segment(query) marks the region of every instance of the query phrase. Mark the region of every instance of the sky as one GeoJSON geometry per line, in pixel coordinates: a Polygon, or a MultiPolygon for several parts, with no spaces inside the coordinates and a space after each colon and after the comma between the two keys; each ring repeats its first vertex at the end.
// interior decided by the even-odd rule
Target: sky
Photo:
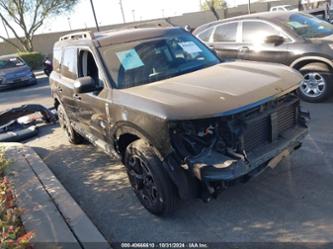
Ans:
{"type": "MultiPolygon", "coordinates": [[[[200,9],[200,0],[122,0],[126,21],[129,22],[135,20],[142,20],[179,15],[185,13],[199,11],[200,9]]],[[[44,33],[83,28],[95,26],[89,0],[80,0],[71,13],[67,13],[48,19],[41,29],[36,33],[44,33]]],[[[120,9],[119,0],[93,0],[99,24],[102,26],[111,24],[122,23],[122,17],[120,9]]],[[[234,5],[246,3],[248,0],[228,0],[228,5],[234,5]]],[[[0,21],[0,34],[5,36],[5,29],[0,21]]]]}

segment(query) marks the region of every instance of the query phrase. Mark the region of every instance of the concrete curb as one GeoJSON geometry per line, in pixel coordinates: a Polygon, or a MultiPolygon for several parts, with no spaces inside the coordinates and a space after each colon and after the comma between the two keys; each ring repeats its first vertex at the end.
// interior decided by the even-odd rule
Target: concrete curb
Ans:
{"type": "Polygon", "coordinates": [[[17,143],[0,143],[0,146],[4,148],[7,158],[12,162],[7,173],[14,188],[17,199],[17,205],[25,211],[21,217],[26,231],[34,231],[35,235],[33,239],[32,244],[35,249],[42,248],[76,248],[91,249],[95,248],[102,249],[111,249],[109,244],[84,212],[50,170],[35,152],[30,147],[17,143]]]}

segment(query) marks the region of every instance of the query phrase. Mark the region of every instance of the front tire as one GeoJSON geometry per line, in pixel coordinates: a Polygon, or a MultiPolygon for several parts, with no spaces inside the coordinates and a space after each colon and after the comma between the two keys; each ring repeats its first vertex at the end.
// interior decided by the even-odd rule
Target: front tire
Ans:
{"type": "Polygon", "coordinates": [[[302,82],[298,91],[300,98],[307,102],[318,103],[323,101],[327,99],[331,95],[332,91],[332,73],[329,68],[325,64],[319,63],[313,63],[303,67],[300,71],[303,75],[304,79],[302,82]]]}
{"type": "Polygon", "coordinates": [[[57,109],[57,110],[59,121],[60,126],[65,132],[69,142],[73,144],[80,144],[84,141],[83,137],[76,132],[72,127],[69,119],[65,111],[63,106],[60,104],[57,109]]]}
{"type": "Polygon", "coordinates": [[[132,187],[137,197],[143,206],[151,213],[157,215],[164,215],[174,210],[178,199],[175,187],[172,183],[167,173],[164,169],[162,163],[151,146],[142,140],[136,140],[129,145],[126,149],[124,159],[124,163],[126,167],[129,180],[132,187]]]}

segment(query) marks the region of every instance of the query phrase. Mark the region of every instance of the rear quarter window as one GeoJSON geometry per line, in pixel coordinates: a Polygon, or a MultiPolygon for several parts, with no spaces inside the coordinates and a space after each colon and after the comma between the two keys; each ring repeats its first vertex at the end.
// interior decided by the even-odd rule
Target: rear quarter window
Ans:
{"type": "Polygon", "coordinates": [[[77,79],[77,49],[75,48],[65,48],[64,50],[63,57],[61,65],[61,74],[66,77],[70,79],[77,79]]]}
{"type": "Polygon", "coordinates": [[[198,35],[198,38],[205,42],[209,42],[213,29],[214,28],[210,28],[202,32],[198,35]]]}
{"type": "Polygon", "coordinates": [[[53,70],[57,72],[60,72],[61,59],[62,55],[62,50],[60,48],[56,48],[55,50],[54,48],[53,55],[53,70]]]}

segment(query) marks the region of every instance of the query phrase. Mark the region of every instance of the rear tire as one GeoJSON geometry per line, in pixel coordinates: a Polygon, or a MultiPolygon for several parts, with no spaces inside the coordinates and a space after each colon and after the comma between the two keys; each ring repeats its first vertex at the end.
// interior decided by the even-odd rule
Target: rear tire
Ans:
{"type": "Polygon", "coordinates": [[[322,63],[312,63],[307,65],[300,69],[300,71],[304,77],[304,79],[301,84],[299,90],[298,88],[298,93],[301,99],[308,102],[317,103],[321,102],[325,100],[330,96],[332,92],[333,85],[332,78],[333,80],[332,73],[333,73],[328,66],[322,63]]]}
{"type": "Polygon", "coordinates": [[[83,143],[84,140],[82,136],[77,133],[72,127],[69,119],[65,111],[63,106],[60,104],[58,107],[57,111],[59,120],[60,127],[64,129],[65,132],[69,142],[73,144],[79,144],[83,143]]]}
{"type": "Polygon", "coordinates": [[[175,187],[171,181],[160,160],[151,146],[142,140],[136,140],[129,145],[126,149],[124,159],[124,163],[126,167],[129,180],[134,191],[141,204],[150,212],[155,215],[161,216],[171,212],[175,209],[178,199],[175,187]]]}

